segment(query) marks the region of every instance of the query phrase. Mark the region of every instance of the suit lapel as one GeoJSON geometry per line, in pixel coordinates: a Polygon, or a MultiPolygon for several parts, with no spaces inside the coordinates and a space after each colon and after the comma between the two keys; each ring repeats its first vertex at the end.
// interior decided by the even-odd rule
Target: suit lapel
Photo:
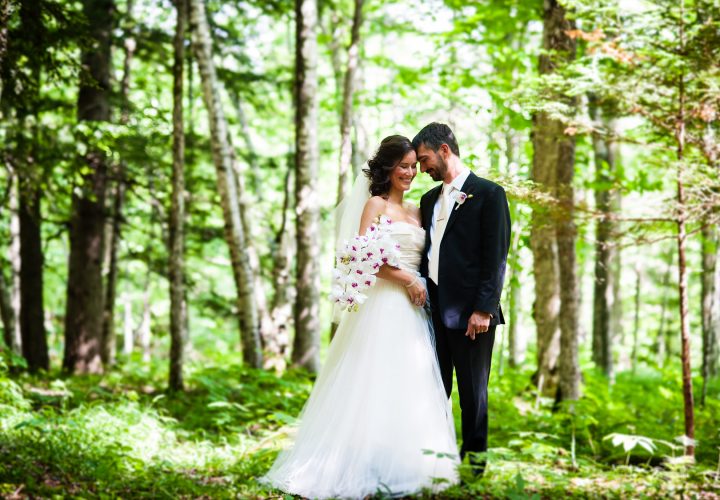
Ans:
{"type": "Polygon", "coordinates": [[[423,207],[422,218],[424,227],[426,231],[426,248],[428,248],[430,241],[430,231],[434,209],[436,203],[440,194],[442,183],[434,188],[428,193],[427,202],[423,207]]]}
{"type": "Polygon", "coordinates": [[[424,228],[429,231],[432,221],[432,216],[434,208],[439,196],[442,184],[432,189],[428,194],[428,202],[424,206],[422,215],[424,228]]]}
{"type": "MultiPolygon", "coordinates": [[[[449,219],[444,232],[444,235],[448,234],[448,232],[451,228],[457,218],[459,214],[463,209],[463,205],[458,205],[456,202],[452,207],[449,219]]],[[[469,195],[474,194],[472,187],[477,176],[471,171],[468,177],[463,184],[461,191],[469,195]]],[[[468,199],[465,203],[472,201],[468,199]]]]}

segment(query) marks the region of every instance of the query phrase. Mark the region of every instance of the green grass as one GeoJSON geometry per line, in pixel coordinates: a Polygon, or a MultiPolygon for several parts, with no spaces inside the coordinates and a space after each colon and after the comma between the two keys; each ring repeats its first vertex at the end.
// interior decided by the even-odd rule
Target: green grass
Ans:
{"type": "MultiPolygon", "coordinates": [[[[40,497],[127,498],[263,498],[279,494],[258,485],[256,479],[268,469],[311,389],[312,379],[300,372],[272,373],[246,369],[229,359],[189,366],[186,394],[166,394],[164,361],[148,366],[130,359],[119,369],[103,376],[63,377],[59,374],[9,376],[4,361],[0,366],[0,496],[15,493],[40,497]]],[[[651,370],[620,374],[611,389],[602,377],[586,369],[583,399],[574,406],[553,412],[552,401],[535,398],[528,371],[508,371],[492,374],[490,397],[491,415],[489,467],[483,479],[472,481],[467,471],[461,471],[467,482],[443,492],[442,498],[552,498],[561,496],[590,497],[669,497],[720,494],[720,478],[717,473],[720,444],[720,385],[712,385],[706,407],[697,409],[697,464],[691,467],[671,458],[683,454],[674,438],[683,433],[682,402],[677,373],[671,366],[667,371],[651,370]],[[604,438],[612,433],[648,437],[640,443],[628,452],[604,438]]]]}

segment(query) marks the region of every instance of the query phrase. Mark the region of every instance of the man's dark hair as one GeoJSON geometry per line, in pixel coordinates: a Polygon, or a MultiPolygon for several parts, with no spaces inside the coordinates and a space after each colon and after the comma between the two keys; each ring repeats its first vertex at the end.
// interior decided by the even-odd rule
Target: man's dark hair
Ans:
{"type": "Polygon", "coordinates": [[[412,142],[413,148],[417,151],[420,145],[424,145],[436,152],[442,144],[447,144],[452,153],[459,157],[459,148],[455,136],[449,126],[441,123],[434,122],[427,125],[413,138],[412,142]]]}

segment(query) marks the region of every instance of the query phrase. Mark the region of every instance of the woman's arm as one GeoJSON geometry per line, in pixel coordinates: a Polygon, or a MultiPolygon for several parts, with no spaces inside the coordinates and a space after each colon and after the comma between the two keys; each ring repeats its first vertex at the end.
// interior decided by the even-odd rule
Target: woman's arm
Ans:
{"type": "MultiPolygon", "coordinates": [[[[384,264],[376,274],[377,277],[403,285],[407,288],[411,301],[417,305],[424,305],[426,297],[426,291],[421,281],[416,275],[398,268],[384,264]]],[[[359,234],[364,234],[373,223],[378,216],[382,214],[386,206],[386,201],[377,195],[369,199],[365,206],[361,219],[359,234]]]]}

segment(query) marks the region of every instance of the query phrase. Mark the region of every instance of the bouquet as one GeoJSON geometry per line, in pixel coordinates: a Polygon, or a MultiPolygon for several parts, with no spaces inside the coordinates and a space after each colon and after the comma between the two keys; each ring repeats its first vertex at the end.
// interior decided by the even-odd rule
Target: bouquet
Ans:
{"type": "Polygon", "coordinates": [[[384,215],[380,215],[364,234],[355,236],[352,240],[344,242],[343,248],[337,252],[333,279],[334,283],[331,295],[332,300],[348,311],[357,311],[360,305],[368,298],[363,292],[376,283],[376,274],[383,265],[398,267],[399,263],[399,246],[390,236],[389,227],[392,222],[390,218],[384,215]]]}

